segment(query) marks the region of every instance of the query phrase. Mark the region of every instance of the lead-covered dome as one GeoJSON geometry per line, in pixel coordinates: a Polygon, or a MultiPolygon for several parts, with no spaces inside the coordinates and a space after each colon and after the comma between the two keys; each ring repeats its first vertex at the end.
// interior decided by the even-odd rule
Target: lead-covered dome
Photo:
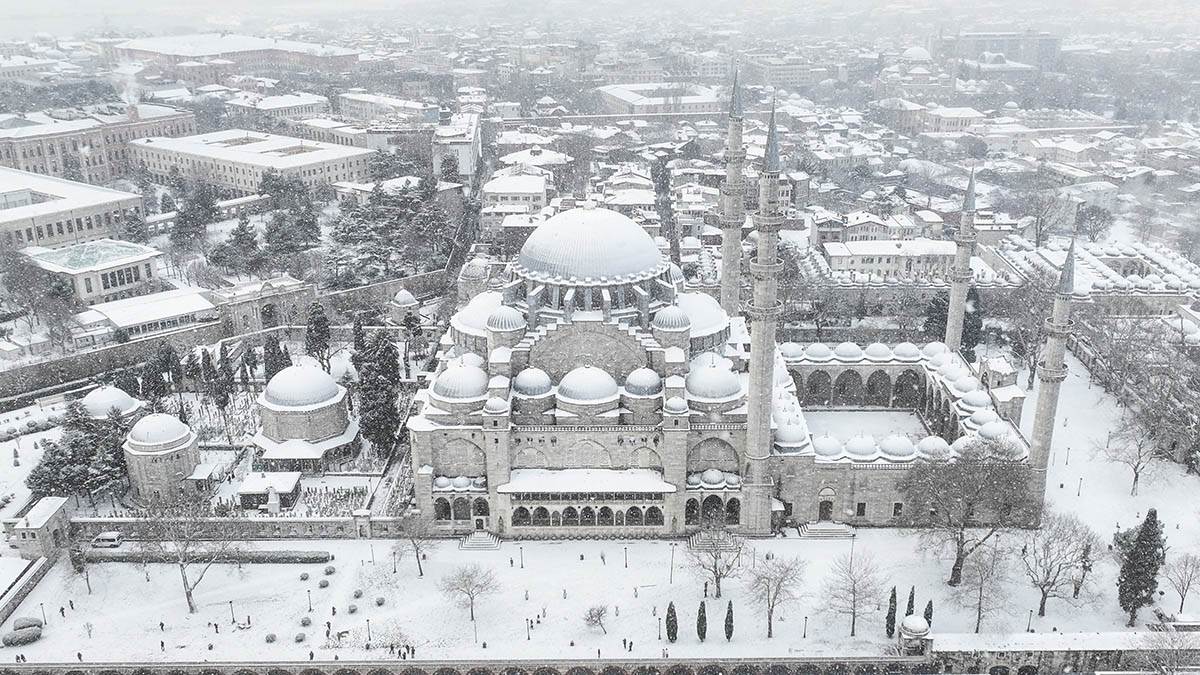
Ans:
{"type": "Polygon", "coordinates": [[[548,219],[532,232],[523,246],[515,264],[515,270],[519,275],[539,280],[566,284],[583,282],[588,279],[598,283],[603,279],[626,282],[654,277],[667,270],[669,264],[647,232],[631,219],[615,211],[596,207],[589,202],[582,207],[564,211],[548,219]]]}
{"type": "Polygon", "coordinates": [[[625,384],[625,391],[629,394],[643,396],[654,395],[660,393],[662,389],[662,381],[658,373],[651,369],[647,368],[640,368],[633,371],[626,377],[625,384]]]}
{"type": "Polygon", "coordinates": [[[265,402],[284,407],[296,407],[309,406],[327,402],[335,398],[340,390],[331,375],[318,367],[306,365],[293,365],[281,370],[269,381],[264,392],[265,402]]]}
{"type": "Polygon", "coordinates": [[[487,328],[494,331],[505,332],[522,329],[526,327],[526,320],[523,314],[518,310],[513,307],[506,305],[501,305],[494,310],[489,316],[486,323],[487,328]]]}
{"type": "Polygon", "coordinates": [[[659,310],[655,315],[651,325],[655,328],[667,331],[678,331],[689,330],[691,327],[691,322],[687,314],[679,307],[675,305],[668,305],[659,310]]]}
{"type": "Polygon", "coordinates": [[[576,401],[594,401],[606,399],[615,396],[618,391],[617,383],[609,373],[597,367],[591,366],[584,366],[573,369],[564,376],[558,385],[558,397],[576,401]]]}
{"type": "Polygon", "coordinates": [[[130,414],[142,406],[140,402],[119,388],[111,385],[105,385],[92,390],[79,401],[89,416],[94,418],[107,417],[110,411],[115,409],[123,416],[130,414]]]}
{"type": "Polygon", "coordinates": [[[133,450],[154,451],[170,450],[190,442],[191,436],[191,429],[176,417],[163,413],[154,413],[141,418],[131,429],[126,440],[133,450]]]}
{"type": "Polygon", "coordinates": [[[445,399],[472,399],[481,397],[487,394],[489,379],[487,373],[478,366],[456,361],[448,365],[434,382],[432,389],[433,394],[445,399]]]}
{"type": "Polygon", "coordinates": [[[543,369],[532,367],[522,370],[513,381],[513,388],[519,394],[527,396],[539,396],[550,392],[552,385],[550,377],[543,369]]]}
{"type": "Polygon", "coordinates": [[[685,386],[689,395],[696,398],[715,400],[728,399],[741,394],[741,382],[738,376],[730,370],[714,365],[691,369],[685,380],[685,386]]]}

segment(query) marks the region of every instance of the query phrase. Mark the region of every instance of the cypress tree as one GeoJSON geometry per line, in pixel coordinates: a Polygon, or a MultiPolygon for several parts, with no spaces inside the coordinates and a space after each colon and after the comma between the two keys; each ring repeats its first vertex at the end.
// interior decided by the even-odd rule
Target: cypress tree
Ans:
{"type": "Polygon", "coordinates": [[[1127,626],[1134,627],[1140,607],[1151,605],[1158,587],[1157,577],[1159,570],[1165,559],[1165,550],[1162,532],[1162,524],[1158,521],[1156,509],[1150,509],[1140,528],[1132,546],[1125,555],[1118,580],[1118,597],[1121,608],[1130,615],[1127,626]]]}
{"type": "Polygon", "coordinates": [[[898,603],[897,596],[897,589],[893,585],[890,596],[888,609],[885,621],[885,630],[888,638],[893,638],[895,634],[896,619],[897,607],[898,603]]]}
{"type": "Polygon", "coordinates": [[[734,616],[733,612],[732,601],[730,600],[727,605],[727,610],[724,625],[725,635],[727,642],[731,640],[734,630],[734,616]]]}
{"type": "Polygon", "coordinates": [[[699,605],[696,628],[698,637],[701,642],[705,640],[707,628],[706,611],[705,603],[702,599],[699,605]]]}
{"type": "Polygon", "coordinates": [[[678,628],[676,611],[673,602],[670,602],[668,606],[665,623],[666,623],[667,638],[669,642],[674,643],[677,638],[677,632],[678,628]]]}
{"type": "Polygon", "coordinates": [[[933,603],[932,599],[930,599],[924,609],[923,616],[927,624],[932,625],[933,615],[933,603]]]}
{"type": "Polygon", "coordinates": [[[264,340],[263,351],[264,381],[268,382],[281,370],[285,367],[283,364],[283,357],[278,338],[275,334],[271,334],[264,340]]]}
{"type": "Polygon", "coordinates": [[[915,610],[915,585],[910,588],[910,593],[908,597],[906,610],[905,613],[905,617],[914,614],[915,610]]]}
{"type": "Polygon", "coordinates": [[[307,354],[317,359],[325,370],[329,370],[328,357],[331,333],[330,323],[322,305],[315,301],[310,305],[305,338],[305,349],[307,354]]]}

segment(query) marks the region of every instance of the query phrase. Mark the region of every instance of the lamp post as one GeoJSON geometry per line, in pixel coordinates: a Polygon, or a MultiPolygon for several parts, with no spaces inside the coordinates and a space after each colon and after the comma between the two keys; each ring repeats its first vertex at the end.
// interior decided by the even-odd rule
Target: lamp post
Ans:
{"type": "Polygon", "coordinates": [[[658,640],[661,641],[662,639],[662,616],[658,617],[658,640]]]}
{"type": "Polygon", "coordinates": [[[368,617],[366,620],[366,625],[368,642],[370,642],[372,638],[371,631],[370,623],[370,619],[368,617]]]}
{"type": "Polygon", "coordinates": [[[520,566],[521,569],[525,568],[524,567],[523,550],[523,546],[519,546],[520,566]]]}
{"type": "Polygon", "coordinates": [[[628,548],[626,545],[624,548],[624,567],[628,569],[628,548]]]}
{"type": "Polygon", "coordinates": [[[44,609],[44,603],[39,603],[39,605],[41,612],[43,621],[43,625],[48,623],[44,609]]]}
{"type": "Polygon", "coordinates": [[[1033,615],[1033,611],[1031,608],[1029,611],[1027,625],[1027,632],[1031,632],[1031,626],[1033,615]]]}
{"type": "Polygon", "coordinates": [[[807,634],[807,632],[808,616],[805,616],[804,619],[802,638],[806,638],[807,634]]]}
{"type": "Polygon", "coordinates": [[[231,616],[231,623],[237,624],[236,623],[236,618],[234,614],[233,601],[231,600],[229,601],[229,605],[231,616]]]}
{"type": "Polygon", "coordinates": [[[311,614],[312,610],[311,595],[311,591],[310,589],[306,591],[308,599],[308,610],[311,614]]]}
{"type": "Polygon", "coordinates": [[[392,553],[393,561],[393,574],[397,573],[397,554],[395,550],[393,549],[392,553]]]}
{"type": "Polygon", "coordinates": [[[674,555],[674,551],[677,546],[677,542],[670,542],[670,554],[671,552],[670,562],[669,583],[673,585],[674,555]]]}

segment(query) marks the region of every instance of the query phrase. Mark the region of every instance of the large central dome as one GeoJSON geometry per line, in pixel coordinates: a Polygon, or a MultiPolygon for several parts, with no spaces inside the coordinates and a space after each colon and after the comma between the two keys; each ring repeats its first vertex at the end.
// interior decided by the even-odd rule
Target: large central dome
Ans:
{"type": "Polygon", "coordinates": [[[596,207],[589,203],[581,207],[562,212],[548,219],[534,230],[522,248],[516,263],[516,271],[521,275],[537,280],[567,284],[627,282],[651,278],[667,270],[668,263],[649,234],[630,218],[611,210],[596,207]]]}

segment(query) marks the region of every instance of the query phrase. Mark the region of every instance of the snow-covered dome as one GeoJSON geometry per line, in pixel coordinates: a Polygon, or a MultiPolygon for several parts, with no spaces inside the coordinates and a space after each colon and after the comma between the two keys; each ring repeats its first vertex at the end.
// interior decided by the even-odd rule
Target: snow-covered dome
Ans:
{"type": "Polygon", "coordinates": [[[714,400],[728,399],[741,394],[741,383],[739,377],[730,370],[713,365],[705,367],[690,369],[685,381],[685,386],[689,395],[696,398],[714,400]]]}
{"type": "Polygon", "coordinates": [[[961,403],[972,408],[986,408],[990,406],[991,402],[991,398],[985,390],[977,389],[964,395],[961,399],[961,403]]]}
{"type": "Polygon", "coordinates": [[[136,451],[141,446],[149,450],[163,451],[173,449],[186,444],[191,441],[191,431],[189,427],[177,418],[171,415],[163,413],[153,413],[142,418],[132,427],[128,434],[127,440],[129,445],[136,451]]]}
{"type": "Polygon", "coordinates": [[[864,353],[869,360],[878,362],[887,361],[892,359],[893,353],[891,349],[882,343],[876,342],[871,344],[866,348],[864,353]]]}
{"type": "Polygon", "coordinates": [[[836,458],[842,454],[842,443],[837,439],[827,434],[813,438],[812,442],[815,454],[820,457],[827,458],[836,458]]]}
{"type": "Polygon", "coordinates": [[[654,395],[660,393],[662,389],[662,380],[658,373],[651,369],[647,368],[640,368],[631,372],[626,378],[624,387],[626,392],[633,395],[654,395]]]}
{"type": "Polygon", "coordinates": [[[575,401],[599,401],[616,395],[618,391],[617,383],[609,373],[597,367],[591,366],[581,366],[570,371],[560,381],[558,389],[558,397],[575,401]]]}
{"type": "Polygon", "coordinates": [[[805,350],[805,356],[809,361],[818,362],[824,362],[833,359],[833,352],[825,343],[812,343],[805,350]]]}
{"type": "Polygon", "coordinates": [[[1002,421],[997,420],[984,425],[979,429],[978,434],[981,438],[994,441],[1006,438],[1010,433],[1010,429],[1009,425],[1002,421]]]}
{"type": "Polygon", "coordinates": [[[472,352],[465,352],[455,357],[452,363],[457,363],[463,365],[473,366],[481,368],[486,364],[486,360],[482,357],[472,352]]]}
{"type": "Polygon", "coordinates": [[[888,460],[903,461],[913,458],[916,453],[916,449],[911,440],[904,436],[894,434],[886,437],[879,444],[879,450],[888,460]]]}
{"type": "Polygon", "coordinates": [[[700,477],[703,484],[710,486],[717,486],[725,484],[725,473],[716,468],[711,468],[703,471],[700,477]]]}
{"type": "Polygon", "coordinates": [[[552,384],[550,377],[545,371],[535,367],[530,367],[521,371],[513,381],[513,388],[518,393],[527,396],[539,396],[547,393],[551,390],[552,384]]]}
{"type": "Polygon", "coordinates": [[[689,369],[693,369],[712,366],[715,366],[727,369],[732,369],[733,363],[731,359],[719,355],[713,352],[702,352],[689,362],[689,369]]]}
{"type": "Polygon", "coordinates": [[[91,391],[79,401],[89,416],[96,418],[107,417],[110,411],[116,409],[123,416],[130,414],[142,406],[140,402],[119,388],[111,385],[103,385],[91,391]]]}
{"type": "Polygon", "coordinates": [[[506,305],[501,305],[494,310],[488,317],[486,324],[488,329],[499,332],[505,332],[523,329],[527,324],[525,317],[520,311],[513,307],[506,305]]]}
{"type": "Polygon", "coordinates": [[[451,478],[444,476],[439,476],[434,479],[433,484],[435,488],[445,489],[451,487],[452,483],[451,478]]]}
{"type": "Polygon", "coordinates": [[[506,412],[509,408],[508,403],[505,399],[498,397],[490,397],[485,404],[484,409],[485,413],[500,414],[506,412]]]}
{"type": "Polygon", "coordinates": [[[877,451],[876,442],[872,436],[860,435],[852,438],[844,444],[844,452],[851,458],[860,460],[873,458],[877,451]]]}
{"type": "Polygon", "coordinates": [[[414,295],[407,289],[402,288],[393,296],[392,303],[401,307],[409,307],[417,305],[418,303],[414,295]]]}
{"type": "Polygon", "coordinates": [[[503,304],[503,293],[490,290],[477,294],[468,303],[452,316],[451,324],[457,331],[478,335],[485,335],[488,320],[493,312],[503,304]]]}
{"type": "Polygon", "coordinates": [[[467,279],[480,279],[488,276],[488,265],[486,259],[475,257],[464,266],[460,272],[460,276],[467,279]]]}
{"type": "Polygon", "coordinates": [[[452,481],[452,486],[457,489],[468,489],[471,485],[471,479],[466,476],[456,476],[452,481]]]}
{"type": "Polygon", "coordinates": [[[929,631],[929,625],[922,616],[915,614],[911,614],[904,617],[901,624],[901,628],[903,632],[911,636],[925,636],[929,631]]]}
{"type": "Polygon", "coordinates": [[[805,352],[804,348],[797,343],[788,341],[781,344],[779,348],[781,355],[787,359],[798,359],[803,357],[805,352]]]}
{"type": "Polygon", "coordinates": [[[646,230],[629,218],[615,211],[597,207],[589,201],[584,206],[564,211],[546,220],[530,234],[522,248],[514,266],[518,275],[548,282],[578,284],[588,279],[598,283],[603,279],[626,282],[654,277],[668,269],[668,262],[646,230]]]}
{"type": "Polygon", "coordinates": [[[775,436],[776,442],[788,444],[801,443],[805,440],[805,430],[803,426],[799,424],[783,424],[776,429],[775,436]]]}
{"type": "Polygon", "coordinates": [[[920,349],[914,344],[910,342],[903,342],[896,345],[892,352],[893,355],[897,360],[911,362],[920,360],[922,356],[920,349]]]}
{"type": "Polygon", "coordinates": [[[917,443],[917,449],[924,457],[935,459],[940,459],[949,456],[950,452],[950,445],[941,436],[928,436],[917,443]]]}
{"type": "Polygon", "coordinates": [[[964,394],[978,390],[981,386],[980,380],[969,374],[961,376],[953,381],[953,389],[960,394],[964,394]]]}
{"type": "Polygon", "coordinates": [[[925,357],[932,358],[937,355],[949,351],[947,346],[943,343],[939,341],[935,341],[926,344],[921,350],[925,357]]]}
{"type": "Polygon", "coordinates": [[[687,314],[679,307],[675,305],[668,305],[659,310],[655,315],[652,322],[652,327],[666,331],[677,331],[690,330],[691,326],[691,322],[687,314]]]}
{"type": "Polygon", "coordinates": [[[676,303],[686,314],[691,324],[690,337],[697,338],[711,335],[725,329],[728,325],[729,318],[716,299],[705,293],[696,292],[692,293],[681,293],[676,298],[676,303]]]}
{"type": "Polygon", "coordinates": [[[856,344],[849,342],[842,342],[835,347],[834,352],[834,356],[841,361],[855,361],[861,359],[863,355],[862,349],[856,344]]]}
{"type": "Polygon", "coordinates": [[[903,51],[900,57],[903,60],[913,62],[926,62],[931,61],[931,56],[928,50],[922,47],[914,46],[903,51]]]}
{"type": "Polygon", "coordinates": [[[292,365],[278,372],[268,383],[263,395],[266,402],[282,407],[299,407],[315,405],[327,402],[335,398],[339,392],[339,387],[330,375],[318,367],[307,365],[292,365]]]}
{"type": "Polygon", "coordinates": [[[465,363],[461,361],[456,361],[449,364],[436,379],[432,388],[432,394],[445,399],[472,399],[481,397],[487,394],[489,378],[486,372],[478,366],[465,363]]]}
{"type": "Polygon", "coordinates": [[[993,409],[985,408],[976,411],[967,419],[971,424],[977,427],[981,427],[985,425],[1000,420],[999,416],[993,409]]]}
{"type": "Polygon", "coordinates": [[[664,410],[669,413],[674,414],[683,414],[687,413],[689,409],[684,398],[677,396],[669,397],[664,405],[664,410]]]}

